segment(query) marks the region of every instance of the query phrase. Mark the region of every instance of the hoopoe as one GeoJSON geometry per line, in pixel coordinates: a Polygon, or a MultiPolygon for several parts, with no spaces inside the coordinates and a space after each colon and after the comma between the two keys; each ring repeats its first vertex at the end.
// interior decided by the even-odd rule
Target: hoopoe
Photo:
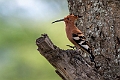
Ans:
{"type": "Polygon", "coordinates": [[[69,15],[63,19],[57,20],[51,23],[53,23],[63,21],[65,22],[66,26],[65,30],[66,28],[66,34],[68,39],[74,44],[77,49],[81,49],[86,52],[90,54],[90,58],[91,62],[95,62],[94,59],[95,58],[92,52],[92,50],[90,46],[88,45],[88,41],[86,41],[86,38],[85,38],[83,33],[76,27],[74,23],[76,19],[77,20],[79,18],[83,17],[81,16],[69,15]]]}

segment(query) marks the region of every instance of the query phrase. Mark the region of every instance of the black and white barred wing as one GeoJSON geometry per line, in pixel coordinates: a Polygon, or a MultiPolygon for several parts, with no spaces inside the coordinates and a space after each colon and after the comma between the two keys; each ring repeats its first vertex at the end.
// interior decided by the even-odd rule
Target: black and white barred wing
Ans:
{"type": "Polygon", "coordinates": [[[88,52],[91,56],[92,60],[94,60],[94,55],[92,53],[91,47],[89,46],[88,41],[87,42],[85,37],[83,37],[85,36],[80,33],[76,33],[78,34],[72,34],[73,39],[84,51],[88,52]]]}
{"type": "Polygon", "coordinates": [[[77,44],[88,52],[89,52],[90,46],[89,47],[87,40],[86,42],[86,37],[85,39],[84,35],[82,35],[79,33],[75,34],[72,34],[73,39],[77,44]]]}

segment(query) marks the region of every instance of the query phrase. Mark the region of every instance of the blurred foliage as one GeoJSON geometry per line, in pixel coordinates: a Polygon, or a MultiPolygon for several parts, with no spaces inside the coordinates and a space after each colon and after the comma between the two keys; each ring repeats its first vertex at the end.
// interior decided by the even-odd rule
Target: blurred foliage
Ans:
{"type": "MultiPolygon", "coordinates": [[[[25,15],[27,14],[29,15],[29,13],[26,13],[24,10],[20,10],[19,13],[20,11],[19,16],[16,11],[17,10],[12,9],[12,11],[8,8],[9,6],[8,4],[9,4],[13,3],[9,1],[18,1],[16,0],[7,0],[6,2],[3,0],[1,0],[0,3],[1,4],[0,7],[0,80],[61,80],[61,79],[55,72],[55,70],[44,57],[40,55],[40,54],[37,50],[37,45],[36,47],[35,41],[41,34],[46,33],[48,34],[53,43],[63,49],[67,49],[68,47],[65,45],[70,44],[71,46],[71,43],[67,40],[66,35],[64,31],[64,26],[65,26],[63,22],[54,24],[51,24],[52,21],[56,19],[63,18],[65,14],[66,15],[68,14],[67,9],[67,3],[63,0],[62,1],[56,0],[43,0],[46,4],[47,5],[51,5],[52,7],[54,6],[53,10],[55,13],[57,8],[54,7],[59,7],[60,10],[64,10],[62,12],[57,15],[59,16],[52,15],[50,14],[51,17],[48,16],[44,14],[43,15],[42,17],[39,17],[39,15],[34,15],[39,18],[33,18],[25,15]],[[5,7],[6,3],[8,6],[8,7],[5,7]],[[52,2],[52,4],[49,4],[49,2],[52,2]],[[43,17],[45,17],[44,19],[43,21],[43,17]],[[4,2],[5,4],[5,5],[3,4],[4,2]],[[9,9],[8,11],[6,10],[9,9]]],[[[11,9],[13,5],[10,5],[11,9]]],[[[34,0],[37,1],[42,1],[40,0],[34,0]]],[[[49,12],[50,7],[47,11],[49,12]]],[[[15,8],[18,9],[18,8],[20,7],[15,8]]]]}

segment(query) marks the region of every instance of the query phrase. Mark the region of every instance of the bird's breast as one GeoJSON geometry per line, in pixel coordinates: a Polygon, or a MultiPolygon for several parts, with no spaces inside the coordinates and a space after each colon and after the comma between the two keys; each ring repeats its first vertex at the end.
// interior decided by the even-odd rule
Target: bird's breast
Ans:
{"type": "Polygon", "coordinates": [[[77,47],[79,48],[79,46],[73,39],[73,35],[72,37],[73,32],[72,34],[72,29],[68,27],[66,27],[66,33],[67,37],[71,42],[72,43],[77,47]]]}
{"type": "Polygon", "coordinates": [[[66,33],[67,37],[71,42],[72,36],[72,32],[70,28],[68,27],[66,27],[66,33]]]}

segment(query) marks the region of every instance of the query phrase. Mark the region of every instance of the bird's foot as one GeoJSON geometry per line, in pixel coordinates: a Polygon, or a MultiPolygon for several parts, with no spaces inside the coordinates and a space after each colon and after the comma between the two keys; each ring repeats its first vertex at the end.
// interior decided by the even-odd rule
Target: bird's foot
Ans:
{"type": "Polygon", "coordinates": [[[73,49],[77,48],[75,46],[67,45],[65,45],[73,49]]]}

